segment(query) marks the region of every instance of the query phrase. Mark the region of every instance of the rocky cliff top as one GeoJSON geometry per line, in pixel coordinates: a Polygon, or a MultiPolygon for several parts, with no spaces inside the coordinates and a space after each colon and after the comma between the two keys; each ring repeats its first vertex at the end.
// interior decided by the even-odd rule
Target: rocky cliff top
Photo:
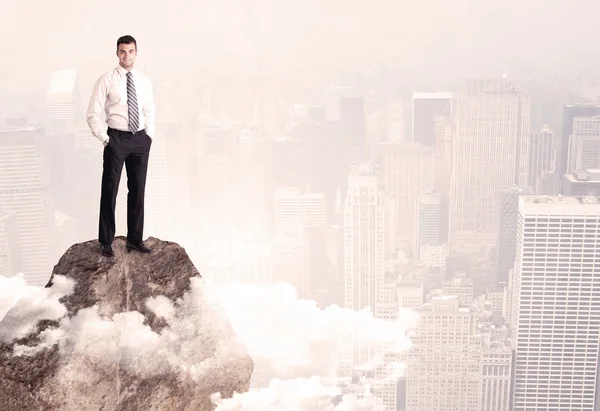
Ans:
{"type": "Polygon", "coordinates": [[[146,243],[154,251],[149,254],[125,253],[125,238],[117,237],[113,244],[115,256],[110,258],[101,256],[96,240],[73,245],[65,253],[54,268],[50,282],[35,297],[21,298],[0,322],[0,409],[13,410],[212,410],[211,394],[219,392],[224,397],[248,390],[253,364],[242,344],[238,341],[224,312],[208,291],[205,283],[183,248],[177,244],[151,237],[146,243]]]}

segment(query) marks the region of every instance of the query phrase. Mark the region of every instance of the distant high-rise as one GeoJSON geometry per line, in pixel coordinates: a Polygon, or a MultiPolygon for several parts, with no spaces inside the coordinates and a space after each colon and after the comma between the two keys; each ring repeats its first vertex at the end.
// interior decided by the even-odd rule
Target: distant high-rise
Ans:
{"type": "Polygon", "coordinates": [[[441,210],[441,223],[440,239],[442,243],[447,243],[448,238],[449,220],[449,206],[451,195],[452,159],[452,144],[456,130],[456,121],[455,117],[436,117],[436,140],[434,150],[434,180],[433,189],[440,194],[441,210]]]}
{"type": "Polygon", "coordinates": [[[53,265],[51,259],[53,255],[55,212],[50,175],[52,148],[43,128],[36,126],[19,126],[19,127],[0,129],[0,190],[0,209],[15,214],[19,249],[21,253],[21,266],[27,282],[33,285],[45,285],[50,277],[53,265]]]}
{"type": "Polygon", "coordinates": [[[427,245],[433,246],[441,244],[440,238],[441,216],[441,198],[439,193],[429,193],[423,196],[419,204],[418,221],[418,237],[419,253],[422,246],[427,245]]]}
{"type": "Polygon", "coordinates": [[[562,195],[573,196],[600,196],[600,169],[591,169],[589,170],[575,170],[572,174],[564,174],[562,184],[562,195]]]}
{"type": "Polygon", "coordinates": [[[595,411],[600,404],[597,394],[600,339],[600,241],[600,199],[596,197],[560,197],[522,196],[519,200],[518,227],[515,268],[511,285],[510,324],[515,344],[515,370],[513,382],[513,411],[550,410],[595,411]]]}
{"type": "Polygon", "coordinates": [[[364,98],[360,96],[350,96],[348,97],[342,97],[340,101],[340,115],[347,138],[347,144],[355,149],[360,151],[364,157],[366,154],[366,148],[367,144],[366,133],[366,126],[365,105],[364,98]]]}
{"type": "Polygon", "coordinates": [[[551,193],[544,192],[546,180],[549,176],[556,176],[555,171],[555,163],[556,151],[554,147],[554,134],[546,125],[538,132],[531,133],[531,137],[529,153],[528,178],[528,186],[532,188],[536,194],[542,194],[546,195],[551,193]]]}
{"type": "Polygon", "coordinates": [[[383,230],[384,226],[383,217],[384,212],[383,197],[379,189],[377,172],[371,165],[363,164],[352,167],[349,182],[344,209],[345,289],[345,307],[359,310],[369,306],[375,312],[378,292],[383,285],[383,275],[384,243],[383,230]]]}
{"type": "Polygon", "coordinates": [[[575,170],[588,169],[596,169],[600,168],[600,115],[592,117],[576,117],[573,121],[573,130],[570,138],[569,151],[569,160],[567,173],[571,173],[575,170]]]}
{"type": "Polygon", "coordinates": [[[515,258],[519,199],[520,196],[534,194],[530,187],[511,186],[502,189],[499,196],[500,200],[499,210],[498,245],[498,281],[507,283],[509,271],[513,268],[515,258]]]}
{"type": "Polygon", "coordinates": [[[412,142],[434,146],[436,141],[436,118],[442,116],[451,116],[453,112],[453,97],[452,93],[446,92],[417,92],[413,94],[413,114],[412,125],[413,135],[412,142]]]}
{"type": "Polygon", "coordinates": [[[592,117],[600,114],[600,104],[570,104],[564,106],[563,112],[562,131],[560,150],[560,164],[557,164],[559,171],[559,175],[562,175],[568,172],[569,150],[570,137],[573,131],[573,126],[574,118],[579,117],[592,117]]]}
{"type": "Polygon", "coordinates": [[[276,228],[294,222],[302,224],[305,228],[317,228],[324,229],[326,224],[326,201],[324,193],[305,193],[297,188],[291,187],[277,189],[274,193],[274,227],[276,228]]]}
{"type": "Polygon", "coordinates": [[[83,119],[82,114],[82,109],[79,105],[79,98],[77,85],[78,73],[77,69],[54,70],[46,90],[46,129],[49,131],[57,131],[61,132],[68,131],[73,131],[78,124],[78,121],[83,119]]]}
{"type": "Polygon", "coordinates": [[[324,109],[325,121],[338,121],[342,119],[343,113],[341,103],[343,98],[353,97],[356,91],[354,86],[315,86],[310,89],[308,101],[310,107],[319,107],[324,109]]]}
{"type": "Polygon", "coordinates": [[[395,143],[405,142],[405,120],[404,111],[405,109],[403,101],[398,99],[387,101],[385,113],[385,141],[395,143]]]}
{"type": "Polygon", "coordinates": [[[457,135],[452,145],[453,149],[453,170],[450,219],[450,242],[453,252],[466,253],[474,252],[483,248],[491,248],[495,245],[498,214],[498,195],[502,187],[513,185],[525,185],[527,177],[527,167],[531,104],[530,94],[525,90],[514,85],[508,80],[466,80],[463,85],[462,95],[459,103],[457,135]]]}
{"type": "Polygon", "coordinates": [[[21,262],[21,254],[19,246],[16,217],[16,213],[5,213],[0,208],[0,276],[4,276],[9,277],[22,271],[21,262]]]}
{"type": "Polygon", "coordinates": [[[309,297],[310,285],[310,275],[309,240],[306,227],[299,223],[290,222],[286,224],[278,226],[273,238],[272,247],[272,256],[273,280],[285,282],[294,286],[298,298],[305,299],[309,297]]]}
{"type": "Polygon", "coordinates": [[[392,221],[395,225],[395,249],[401,249],[414,255],[418,255],[418,236],[419,204],[420,200],[425,193],[430,192],[433,185],[434,159],[433,147],[420,144],[406,143],[381,143],[381,149],[383,158],[384,186],[386,197],[393,200],[395,208],[392,221]]]}
{"type": "MultiPolygon", "coordinates": [[[[383,289],[384,281],[384,210],[383,197],[380,191],[377,170],[369,164],[364,163],[351,168],[344,208],[344,283],[345,307],[355,310],[360,310],[369,307],[374,315],[378,311],[377,304],[383,289]]],[[[355,336],[352,359],[353,365],[363,365],[373,360],[375,346],[369,343],[364,343],[365,336],[357,337],[361,335],[361,330],[355,330],[355,336]]]]}

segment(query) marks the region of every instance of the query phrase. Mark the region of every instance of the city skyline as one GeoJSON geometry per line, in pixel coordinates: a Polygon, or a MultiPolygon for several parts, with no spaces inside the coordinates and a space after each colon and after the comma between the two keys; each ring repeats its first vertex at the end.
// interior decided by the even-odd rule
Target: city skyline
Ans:
{"type": "MultiPolygon", "coordinates": [[[[149,160],[143,236],[180,244],[200,274],[182,298],[192,307],[182,316],[191,322],[164,320],[173,335],[198,326],[201,303],[221,304],[238,339],[246,345],[255,365],[248,392],[213,402],[217,411],[281,411],[595,411],[600,405],[600,195],[600,58],[592,51],[599,32],[600,3],[583,0],[575,6],[558,1],[470,0],[449,3],[438,0],[361,3],[245,1],[201,2],[177,0],[161,7],[141,2],[92,4],[64,0],[52,5],[11,0],[0,8],[0,49],[9,64],[0,66],[0,324],[10,310],[28,310],[52,322],[66,308],[58,297],[69,288],[68,282],[44,287],[60,259],[73,245],[97,240],[103,149],[84,119],[95,79],[119,64],[114,54],[117,37],[131,33],[138,43],[137,69],[151,78],[156,104],[156,133],[149,160]],[[201,297],[199,283],[209,291],[201,297]]],[[[162,342],[162,352],[139,346],[144,355],[176,359],[186,370],[209,365],[191,362],[164,335],[146,327],[141,309],[129,342],[118,336],[125,324],[103,314],[103,301],[98,312],[84,320],[87,327],[111,331],[117,342],[132,347],[147,338],[162,342]]],[[[64,340],[86,348],[94,337],[68,327],[66,319],[27,351],[40,352],[64,340]]],[[[127,174],[123,172],[117,197],[116,236],[127,233],[127,174]]],[[[98,332],[98,353],[111,354],[98,332]]],[[[16,339],[30,324],[0,337],[16,339]]],[[[19,354],[18,344],[1,355],[19,354]]],[[[180,312],[165,302],[163,312],[180,312]]]]}

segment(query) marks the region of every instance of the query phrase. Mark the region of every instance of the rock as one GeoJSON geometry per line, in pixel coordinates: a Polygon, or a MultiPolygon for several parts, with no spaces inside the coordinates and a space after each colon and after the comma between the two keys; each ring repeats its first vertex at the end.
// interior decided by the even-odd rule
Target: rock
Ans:
{"type": "Polygon", "coordinates": [[[151,254],[125,253],[125,238],[117,237],[112,245],[116,256],[109,258],[101,256],[97,240],[76,244],[69,248],[55,267],[48,284],[42,291],[49,294],[36,303],[21,299],[0,322],[0,410],[59,410],[63,411],[108,410],[178,410],[214,410],[211,395],[218,392],[225,398],[248,390],[254,364],[244,347],[237,339],[226,315],[193,265],[184,249],[175,243],[151,237],[144,243],[154,250],[151,254]]]}

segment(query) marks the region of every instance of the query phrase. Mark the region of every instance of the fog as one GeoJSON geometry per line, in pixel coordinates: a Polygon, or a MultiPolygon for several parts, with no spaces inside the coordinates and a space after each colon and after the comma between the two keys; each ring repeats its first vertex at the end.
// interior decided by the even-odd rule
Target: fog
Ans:
{"type": "Polygon", "coordinates": [[[296,78],[311,75],[327,78],[345,72],[351,73],[386,70],[402,74],[404,82],[436,82],[464,76],[482,76],[507,72],[519,74],[549,75],[593,69],[599,62],[598,53],[593,53],[600,30],[596,24],[600,6],[595,0],[579,0],[575,3],[553,0],[507,0],[343,1],[213,1],[125,2],[109,0],[99,3],[59,0],[51,2],[3,0],[0,18],[0,52],[3,57],[0,85],[3,92],[25,90],[41,86],[49,70],[66,67],[102,70],[113,62],[115,39],[128,32],[139,40],[140,63],[153,72],[159,70],[186,71],[193,67],[202,67],[207,75],[226,72],[296,78]]]}
{"type": "MultiPolygon", "coordinates": [[[[24,313],[9,339],[29,333],[37,320],[65,316],[58,298],[73,286],[67,281],[50,290],[40,288],[63,253],[73,244],[98,238],[103,146],[89,131],[84,114],[97,78],[117,66],[116,45],[118,37],[131,34],[138,41],[135,67],[151,78],[156,104],[156,130],[149,158],[144,234],[183,245],[258,365],[249,391],[226,400],[214,397],[219,410],[393,410],[420,397],[410,410],[427,411],[447,401],[462,411],[481,411],[487,395],[498,395],[498,407],[484,411],[508,411],[516,352],[540,345],[517,346],[527,328],[519,320],[527,297],[520,279],[548,272],[540,263],[555,257],[537,249],[536,265],[520,266],[527,226],[516,222],[527,213],[525,194],[541,196],[530,203],[563,201],[563,196],[600,195],[600,159],[596,151],[600,136],[581,132],[590,120],[589,130],[600,130],[600,106],[564,110],[566,104],[600,104],[599,0],[343,0],[172,0],[167,2],[66,0],[1,0],[0,13],[0,319],[16,304],[24,313]],[[393,355],[385,351],[385,384],[373,390],[388,408],[378,408],[368,399],[348,396],[335,405],[330,397],[344,394],[323,381],[332,371],[326,367],[351,324],[367,332],[375,343],[394,343],[393,355]],[[54,72],[77,70],[66,93],[48,93],[54,72]],[[583,172],[590,186],[569,192],[567,183],[583,172]],[[456,349],[456,367],[434,353],[456,349]],[[454,378],[454,372],[467,376],[469,362],[479,365],[477,377],[454,378]],[[427,379],[433,375],[448,383],[446,392],[427,379]],[[20,134],[35,135],[35,143],[22,143],[20,134]],[[424,388],[441,396],[418,397],[424,388]],[[43,133],[33,132],[24,125],[43,126],[43,133]],[[472,392],[467,406],[462,394],[472,392]],[[418,323],[417,311],[427,319],[418,323]]],[[[65,340],[80,341],[108,330],[133,351],[141,342],[119,334],[124,323],[137,328],[147,344],[140,361],[166,349],[167,342],[146,328],[137,312],[106,319],[90,309],[43,336],[39,347],[15,347],[23,356],[65,340]]],[[[580,289],[568,289],[569,298],[585,306],[575,340],[598,330],[600,278],[592,278],[591,292],[578,300],[580,289]]],[[[117,235],[126,235],[127,172],[124,167],[117,203],[117,235]]],[[[193,324],[193,302],[201,297],[190,293],[191,323],[181,322],[169,302],[158,299],[150,303],[172,321],[172,328],[193,324]]],[[[568,388],[578,374],[561,362],[564,375],[549,384],[568,388]]],[[[174,354],[147,374],[186,365],[174,354]]],[[[599,382],[598,349],[582,346],[596,375],[599,382]]],[[[564,322],[547,326],[550,339],[564,331],[564,322]]],[[[588,261],[576,261],[565,275],[572,279],[588,261]]],[[[570,390],[554,408],[570,408],[570,390]]],[[[351,371],[365,365],[356,349],[351,371]]],[[[571,252],[563,236],[557,254],[571,252]]],[[[516,402],[539,390],[525,387],[516,402]]],[[[594,399],[590,381],[581,396],[594,399]]],[[[559,294],[555,285],[537,284],[559,294]]],[[[552,360],[567,361],[561,351],[552,360]]],[[[597,245],[586,237],[588,251],[597,245]]]]}

